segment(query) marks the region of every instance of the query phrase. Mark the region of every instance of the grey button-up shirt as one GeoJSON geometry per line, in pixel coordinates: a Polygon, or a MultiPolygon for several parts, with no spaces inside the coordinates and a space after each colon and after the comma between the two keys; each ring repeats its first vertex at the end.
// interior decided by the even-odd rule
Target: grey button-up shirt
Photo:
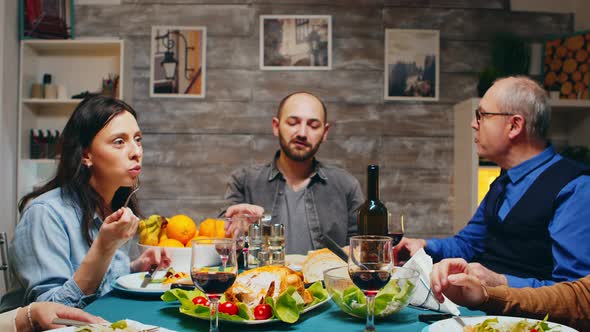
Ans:
{"type": "MultiPolygon", "coordinates": [[[[349,173],[341,168],[325,165],[314,159],[314,171],[306,190],[304,199],[310,235],[312,240],[312,248],[317,249],[324,247],[322,234],[327,234],[342,246],[348,244],[350,236],[357,235],[356,211],[364,200],[360,185],[357,179],[349,173]]],[[[233,172],[229,181],[225,196],[228,205],[243,203],[253,204],[261,206],[265,209],[265,213],[271,213],[273,221],[280,221],[287,216],[280,216],[280,205],[283,198],[286,182],[276,165],[279,152],[272,161],[264,165],[258,165],[239,169],[233,172]]]]}

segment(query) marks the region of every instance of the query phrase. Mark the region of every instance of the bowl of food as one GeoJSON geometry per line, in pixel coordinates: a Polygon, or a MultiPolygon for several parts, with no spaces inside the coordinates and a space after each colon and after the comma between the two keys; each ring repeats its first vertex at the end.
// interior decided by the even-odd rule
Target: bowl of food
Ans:
{"type": "MultiPolygon", "coordinates": [[[[382,318],[390,316],[400,311],[407,306],[416,287],[419,277],[419,273],[412,269],[401,267],[395,267],[390,280],[386,286],[376,295],[375,302],[375,317],[382,318]]],[[[339,306],[341,310],[350,315],[359,318],[365,319],[367,310],[365,297],[363,293],[352,281],[348,273],[348,266],[343,266],[329,269],[324,272],[324,284],[333,301],[339,306]]]]}

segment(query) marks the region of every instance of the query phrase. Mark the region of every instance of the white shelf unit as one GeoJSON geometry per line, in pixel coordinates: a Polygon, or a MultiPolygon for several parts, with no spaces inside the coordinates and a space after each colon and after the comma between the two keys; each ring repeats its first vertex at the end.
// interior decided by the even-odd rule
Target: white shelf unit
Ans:
{"type": "Polygon", "coordinates": [[[102,79],[107,78],[110,73],[119,75],[117,97],[123,99],[124,75],[124,41],[116,39],[83,39],[81,40],[21,40],[19,83],[20,81],[19,112],[18,117],[17,200],[37,186],[44,183],[54,176],[57,164],[56,160],[30,158],[30,130],[57,130],[62,131],[65,124],[81,99],[50,99],[30,98],[32,84],[42,82],[44,74],[52,74],[52,84],[64,86],[69,97],[85,91],[94,92],[102,91],[102,79]]]}
{"type": "MultiPolygon", "coordinates": [[[[479,160],[476,146],[474,142],[474,131],[471,127],[471,123],[474,117],[474,111],[479,105],[480,98],[471,98],[454,105],[454,175],[453,179],[455,200],[453,214],[453,231],[456,232],[464,227],[473,215],[477,207],[479,166],[479,160]]],[[[550,137],[556,148],[567,145],[582,145],[590,147],[590,100],[551,100],[552,109],[550,129],[550,137]]]]}

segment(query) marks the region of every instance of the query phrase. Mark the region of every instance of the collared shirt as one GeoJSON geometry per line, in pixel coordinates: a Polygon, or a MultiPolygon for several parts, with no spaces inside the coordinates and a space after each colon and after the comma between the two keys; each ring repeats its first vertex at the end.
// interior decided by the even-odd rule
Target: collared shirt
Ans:
{"type": "MultiPolygon", "coordinates": [[[[590,242],[588,236],[590,232],[590,186],[590,176],[582,175],[572,181],[562,188],[555,200],[557,206],[548,228],[552,243],[552,252],[554,259],[554,267],[552,273],[553,280],[540,280],[532,278],[521,278],[510,275],[505,275],[510,287],[539,287],[553,284],[560,281],[571,281],[590,274],[590,242]]],[[[469,261],[484,250],[487,227],[484,221],[485,197],[469,223],[455,236],[443,239],[428,239],[425,251],[436,260],[452,257],[460,257],[469,261]]],[[[507,184],[505,197],[498,214],[501,221],[504,219],[541,173],[556,162],[562,159],[561,155],[556,154],[552,145],[536,156],[506,171],[511,181],[507,184]]]]}
{"type": "MultiPolygon", "coordinates": [[[[56,188],[36,198],[26,207],[16,228],[14,237],[8,250],[9,266],[11,274],[11,290],[1,298],[0,308],[1,312],[36,301],[47,301],[56,302],[75,307],[83,307],[111,290],[111,282],[119,277],[130,272],[130,262],[128,254],[129,242],[117,250],[100,285],[94,294],[85,295],[73,279],[74,274],[90,249],[82,232],[82,215],[79,205],[68,197],[62,196],[61,188],[56,188]]],[[[90,233],[92,238],[96,238],[103,221],[95,214],[90,233]]]]}
{"type": "MultiPolygon", "coordinates": [[[[357,234],[356,211],[364,200],[360,185],[357,179],[341,168],[325,165],[314,159],[314,170],[304,194],[304,201],[309,230],[313,249],[323,248],[322,234],[327,234],[341,245],[346,245],[350,236],[357,234]]],[[[281,218],[287,217],[280,215],[280,206],[284,200],[286,182],[276,164],[280,151],[276,153],[274,160],[264,165],[258,165],[239,169],[233,172],[229,180],[225,196],[228,205],[243,203],[253,204],[261,206],[272,215],[272,220],[281,223],[281,218]]],[[[298,221],[288,221],[294,223],[298,221]]]]}

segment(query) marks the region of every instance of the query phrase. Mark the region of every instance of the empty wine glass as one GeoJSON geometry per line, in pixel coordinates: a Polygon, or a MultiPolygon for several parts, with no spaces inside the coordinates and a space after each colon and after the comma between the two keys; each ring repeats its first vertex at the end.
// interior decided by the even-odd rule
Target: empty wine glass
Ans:
{"type": "Polygon", "coordinates": [[[383,236],[368,236],[354,236],[350,239],[348,267],[349,274],[355,285],[361,289],[365,295],[367,304],[367,317],[366,321],[365,332],[375,331],[374,318],[374,307],[375,297],[379,291],[388,283],[391,277],[391,272],[393,268],[392,241],[391,237],[383,236]]]}
{"type": "Polygon", "coordinates": [[[191,270],[191,277],[195,286],[205,293],[209,299],[211,307],[210,322],[210,332],[218,332],[218,307],[219,299],[228,288],[232,285],[236,278],[238,270],[236,254],[236,240],[232,239],[198,239],[192,241],[191,270]]]}

